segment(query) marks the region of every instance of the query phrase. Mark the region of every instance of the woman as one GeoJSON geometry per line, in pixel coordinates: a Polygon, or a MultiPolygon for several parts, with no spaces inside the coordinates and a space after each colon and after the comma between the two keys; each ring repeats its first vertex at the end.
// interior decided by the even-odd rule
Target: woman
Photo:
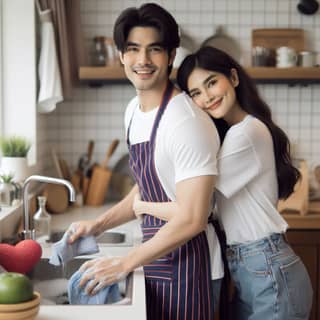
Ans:
{"type": "MultiPolygon", "coordinates": [[[[178,70],[177,80],[180,87],[189,94],[195,103],[213,118],[224,137],[218,160],[219,177],[216,186],[216,195],[218,214],[226,234],[227,242],[227,257],[232,279],[236,289],[232,319],[248,319],[252,320],[269,319],[308,319],[312,303],[312,288],[308,274],[300,258],[293,252],[284,235],[288,226],[277,210],[278,199],[285,199],[292,193],[300,175],[291,162],[289,140],[283,131],[272,122],[270,109],[260,97],[253,82],[241,66],[228,55],[220,50],[210,47],[204,47],[186,58],[178,70]]],[[[142,205],[147,205],[156,214],[167,214],[174,209],[174,204],[158,205],[151,208],[152,204],[138,202],[139,212],[143,212],[142,205]]]]}

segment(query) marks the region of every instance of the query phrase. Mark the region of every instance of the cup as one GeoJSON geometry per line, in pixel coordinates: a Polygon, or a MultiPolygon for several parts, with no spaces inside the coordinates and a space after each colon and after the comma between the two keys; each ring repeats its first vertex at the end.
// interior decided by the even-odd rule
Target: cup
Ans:
{"type": "Polygon", "coordinates": [[[302,67],[312,67],[316,65],[316,55],[314,52],[310,51],[300,51],[298,57],[298,65],[302,67]]]}
{"type": "Polygon", "coordinates": [[[289,47],[282,46],[282,47],[277,48],[276,53],[276,66],[280,68],[285,68],[297,66],[298,56],[296,52],[293,48],[289,47]]]}

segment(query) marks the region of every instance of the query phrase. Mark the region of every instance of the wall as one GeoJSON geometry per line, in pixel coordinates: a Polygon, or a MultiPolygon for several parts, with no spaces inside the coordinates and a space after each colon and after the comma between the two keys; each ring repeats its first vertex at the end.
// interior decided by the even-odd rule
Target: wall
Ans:
{"type": "MultiPolygon", "coordinates": [[[[320,51],[320,12],[312,16],[301,15],[296,9],[298,1],[292,0],[194,0],[183,1],[176,0],[153,1],[167,8],[174,15],[186,34],[192,37],[195,41],[197,46],[205,39],[214,33],[217,25],[223,25],[228,34],[238,39],[242,49],[242,63],[248,65],[250,60],[251,32],[252,28],[277,27],[304,28],[307,32],[307,37],[310,49],[320,51]]],[[[134,89],[129,85],[107,85],[100,88],[91,88],[84,86],[76,89],[74,100],[60,104],[55,112],[47,116],[48,124],[48,142],[59,145],[59,151],[70,164],[75,166],[79,155],[86,151],[86,145],[89,139],[96,139],[95,159],[102,160],[107,147],[113,138],[118,137],[122,139],[112,163],[127,151],[124,140],[123,115],[127,102],[135,93],[134,89]]],[[[320,163],[320,85],[315,85],[290,87],[286,85],[259,85],[262,94],[272,108],[275,120],[288,134],[294,145],[294,152],[296,157],[308,159],[311,164],[320,163]]],[[[112,36],[112,26],[120,11],[127,7],[139,5],[145,1],[121,0],[82,0],[82,19],[86,42],[89,49],[92,42],[92,38],[97,35],[112,36]]]]}
{"type": "Polygon", "coordinates": [[[36,65],[35,38],[35,17],[33,0],[22,1],[14,0],[2,0],[2,57],[2,101],[3,105],[2,116],[2,132],[4,136],[19,135],[24,136],[32,142],[32,147],[28,154],[29,165],[35,164],[36,148],[35,142],[36,138],[36,65]]]}

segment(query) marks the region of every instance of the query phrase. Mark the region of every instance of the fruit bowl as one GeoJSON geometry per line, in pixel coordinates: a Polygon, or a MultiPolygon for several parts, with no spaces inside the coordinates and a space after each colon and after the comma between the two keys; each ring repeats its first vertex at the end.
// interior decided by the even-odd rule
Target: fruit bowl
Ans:
{"type": "Polygon", "coordinates": [[[35,291],[33,295],[33,299],[29,301],[15,304],[0,304],[0,320],[33,320],[36,316],[39,310],[40,304],[40,295],[39,293],[35,291]]]}

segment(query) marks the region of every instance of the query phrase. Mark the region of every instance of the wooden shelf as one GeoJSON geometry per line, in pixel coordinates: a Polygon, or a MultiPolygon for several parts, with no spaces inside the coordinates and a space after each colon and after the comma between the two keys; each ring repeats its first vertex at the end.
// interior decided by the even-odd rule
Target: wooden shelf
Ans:
{"type": "MultiPolygon", "coordinates": [[[[286,68],[264,67],[247,67],[246,69],[250,76],[258,83],[275,83],[298,84],[320,83],[320,67],[314,67],[306,68],[298,67],[286,68]]],[[[123,69],[121,66],[93,67],[89,66],[85,66],[79,68],[79,79],[82,81],[100,83],[109,82],[113,83],[122,82],[128,82],[123,69]]],[[[173,70],[172,77],[174,78],[176,74],[176,70],[173,70]]]]}
{"type": "Polygon", "coordinates": [[[259,83],[313,83],[320,82],[320,67],[312,67],[308,68],[296,67],[286,68],[264,67],[248,67],[246,69],[250,76],[254,79],[259,83]]]}

